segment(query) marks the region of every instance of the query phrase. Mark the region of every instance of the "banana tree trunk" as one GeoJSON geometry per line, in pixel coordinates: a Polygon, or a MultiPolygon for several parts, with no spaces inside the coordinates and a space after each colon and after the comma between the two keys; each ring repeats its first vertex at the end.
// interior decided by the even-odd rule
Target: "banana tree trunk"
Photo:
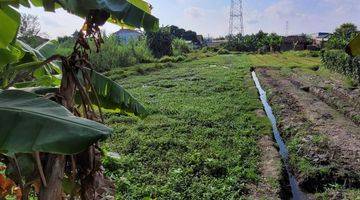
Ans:
{"type": "Polygon", "coordinates": [[[45,177],[47,181],[47,185],[45,188],[43,185],[40,191],[40,200],[61,200],[62,198],[63,191],[62,190],[62,180],[64,175],[65,161],[65,156],[61,155],[58,155],[50,154],[47,161],[45,169],[45,177]]]}

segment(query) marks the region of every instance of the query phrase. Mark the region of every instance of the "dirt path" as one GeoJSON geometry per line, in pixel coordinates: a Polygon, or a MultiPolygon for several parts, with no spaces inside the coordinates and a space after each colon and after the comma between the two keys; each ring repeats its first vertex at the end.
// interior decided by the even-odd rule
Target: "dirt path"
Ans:
{"type": "Polygon", "coordinates": [[[281,131],[290,151],[290,162],[298,179],[300,186],[306,190],[311,192],[322,191],[327,184],[336,183],[341,184],[349,188],[359,188],[360,184],[360,128],[355,116],[359,115],[358,100],[355,99],[353,94],[348,93],[340,87],[336,88],[335,92],[319,89],[319,85],[326,84],[324,80],[314,78],[309,76],[289,74],[291,75],[282,74],[280,70],[264,69],[257,70],[261,83],[266,89],[271,91],[270,101],[279,120],[279,124],[281,131]],[[337,106],[341,102],[344,106],[337,106]],[[343,92],[342,96],[337,92],[343,92]],[[320,83],[315,84],[315,80],[320,83]]]}

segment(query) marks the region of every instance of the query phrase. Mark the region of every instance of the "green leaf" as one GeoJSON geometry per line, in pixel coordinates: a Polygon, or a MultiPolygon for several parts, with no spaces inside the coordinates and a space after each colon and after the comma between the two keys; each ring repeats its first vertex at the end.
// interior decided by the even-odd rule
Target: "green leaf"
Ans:
{"type": "MultiPolygon", "coordinates": [[[[59,46],[58,42],[54,41],[50,41],[46,42],[35,49],[33,48],[27,44],[19,40],[17,40],[17,42],[23,49],[25,51],[36,56],[38,60],[42,60],[43,61],[55,54],[56,50],[58,47],[59,46]]],[[[61,69],[58,64],[54,63],[56,62],[52,62],[46,66],[48,66],[47,72],[48,71],[49,72],[53,69],[56,73],[61,74],[61,69]]]]}
{"type": "Polygon", "coordinates": [[[146,31],[153,31],[158,29],[159,25],[159,20],[155,17],[151,15],[151,10],[149,4],[142,0],[60,0],[56,1],[57,3],[53,0],[30,0],[34,5],[38,7],[43,7],[49,11],[53,11],[55,4],[55,8],[59,7],[59,4],[64,9],[73,14],[77,15],[81,17],[85,17],[92,11],[97,10],[101,11],[105,11],[110,14],[109,22],[117,24],[121,26],[127,26],[139,28],[143,27],[146,31]]]}
{"type": "Polygon", "coordinates": [[[354,56],[360,56],[360,34],[358,34],[354,39],[350,41],[350,42],[346,48],[346,51],[349,55],[354,56]]]}
{"type": "Polygon", "coordinates": [[[59,46],[59,44],[57,40],[50,40],[35,48],[39,53],[40,54],[45,58],[49,58],[54,55],[55,55],[56,51],[59,46]]]}
{"type": "Polygon", "coordinates": [[[16,55],[15,55],[8,49],[2,49],[0,47],[0,71],[1,73],[1,69],[6,65],[10,63],[12,63],[17,61],[17,59],[16,55]]]}
{"type": "Polygon", "coordinates": [[[6,154],[23,153],[44,152],[69,155],[78,153],[84,150],[94,143],[109,136],[112,130],[101,124],[93,121],[73,116],[66,108],[52,101],[40,97],[34,94],[18,90],[6,90],[0,92],[0,151],[6,154]]]}
{"type": "Polygon", "coordinates": [[[151,14],[151,9],[150,5],[146,2],[141,0],[142,1],[136,0],[128,0],[128,2],[132,4],[141,9],[149,14],[151,14]]]}
{"type": "Polygon", "coordinates": [[[20,15],[17,11],[13,9],[8,6],[4,6],[0,8],[0,29],[1,27],[0,34],[0,48],[6,48],[16,37],[18,29],[20,25],[20,15]]]}
{"type": "MultiPolygon", "coordinates": [[[[63,73],[62,72],[60,66],[56,63],[55,62],[51,62],[51,63],[44,66],[42,68],[38,68],[34,71],[33,76],[34,76],[36,80],[29,83],[21,84],[16,84],[16,86],[29,86],[29,84],[32,86],[40,85],[47,86],[55,86],[60,85],[61,77],[54,75],[54,73],[59,74],[63,73]]],[[[35,49],[23,42],[19,40],[17,40],[17,44],[22,47],[26,54],[25,54],[24,58],[27,58],[27,61],[23,63],[30,62],[34,62],[31,59],[43,61],[55,54],[55,52],[58,47],[58,43],[55,41],[49,41],[41,45],[35,49]]]]}
{"type": "Polygon", "coordinates": [[[15,45],[16,46],[10,45],[9,44],[7,48],[0,48],[0,72],[1,74],[1,70],[5,65],[15,63],[17,62],[24,57],[25,53],[22,49],[15,45]]]}
{"type": "MultiPolygon", "coordinates": [[[[91,81],[94,86],[97,96],[99,97],[100,103],[103,108],[115,110],[118,109],[123,110],[127,112],[133,113],[138,116],[142,116],[143,117],[147,115],[147,113],[144,107],[122,87],[117,83],[113,81],[105,76],[95,71],[88,69],[85,70],[90,74],[91,81]]],[[[82,75],[78,74],[79,79],[82,79],[82,75]]],[[[96,101],[96,99],[93,99],[94,104],[96,101]]]]}

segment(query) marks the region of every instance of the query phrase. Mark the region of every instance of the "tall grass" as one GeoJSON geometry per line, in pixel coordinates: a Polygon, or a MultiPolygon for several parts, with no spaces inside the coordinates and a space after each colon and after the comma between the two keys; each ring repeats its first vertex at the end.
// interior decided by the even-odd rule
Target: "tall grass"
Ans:
{"type": "Polygon", "coordinates": [[[191,44],[188,43],[184,40],[183,39],[175,38],[175,40],[174,38],[172,42],[173,54],[174,56],[178,56],[187,54],[191,52],[192,50],[191,44]]]}
{"type": "Polygon", "coordinates": [[[102,44],[100,53],[92,52],[90,55],[90,61],[93,65],[94,69],[100,71],[106,71],[114,68],[123,67],[127,67],[139,63],[146,63],[153,62],[154,59],[149,49],[148,48],[144,39],[140,39],[138,42],[134,40],[126,44],[121,42],[115,36],[111,36],[104,39],[104,44],[102,44]]]}
{"type": "MultiPolygon", "coordinates": [[[[154,57],[152,52],[149,47],[149,43],[146,38],[141,38],[138,40],[133,40],[126,43],[116,38],[116,36],[110,36],[108,37],[104,37],[104,42],[101,46],[100,52],[92,51],[89,56],[90,62],[95,70],[102,72],[121,67],[126,67],[141,63],[149,63],[158,62],[162,63],[169,62],[179,62],[184,61],[189,53],[193,52],[192,45],[188,43],[182,39],[173,39],[171,44],[173,51],[172,56],[164,56],[158,59],[154,57]]],[[[56,53],[65,56],[69,56],[73,50],[74,42],[76,41],[72,38],[60,41],[60,45],[56,53]]],[[[90,41],[91,48],[95,50],[95,46],[90,41]]]]}

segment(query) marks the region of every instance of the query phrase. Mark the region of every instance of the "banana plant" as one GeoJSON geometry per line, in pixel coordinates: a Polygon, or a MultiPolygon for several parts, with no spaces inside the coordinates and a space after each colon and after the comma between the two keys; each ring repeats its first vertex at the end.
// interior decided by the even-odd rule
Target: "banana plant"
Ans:
{"type": "Polygon", "coordinates": [[[353,40],[352,39],[348,45],[347,44],[346,51],[347,53],[352,56],[360,56],[360,34],[358,34],[353,40]]]}
{"type": "Polygon", "coordinates": [[[114,186],[104,175],[101,167],[99,146],[98,142],[108,137],[112,131],[103,124],[101,108],[120,110],[140,116],[146,116],[146,109],[123,88],[117,83],[91,69],[91,64],[86,60],[89,47],[87,38],[93,38],[99,50],[101,43],[101,35],[98,27],[107,22],[111,22],[123,27],[134,28],[143,28],[149,32],[158,29],[158,19],[151,15],[151,5],[141,0],[0,0],[0,89],[0,132],[0,147],[1,161],[7,165],[7,174],[16,184],[21,189],[22,199],[28,199],[31,192],[41,199],[61,199],[65,196],[69,198],[94,199],[103,199],[114,195],[114,186]],[[50,41],[36,48],[32,48],[16,38],[20,23],[20,14],[16,8],[20,6],[30,7],[32,3],[35,7],[42,7],[47,11],[53,12],[57,9],[61,8],[73,14],[83,17],[85,21],[75,45],[73,53],[67,57],[52,55],[57,45],[55,41],[50,41]],[[93,108],[95,103],[99,109],[93,108]],[[76,102],[76,97],[81,100],[76,102]]]}

